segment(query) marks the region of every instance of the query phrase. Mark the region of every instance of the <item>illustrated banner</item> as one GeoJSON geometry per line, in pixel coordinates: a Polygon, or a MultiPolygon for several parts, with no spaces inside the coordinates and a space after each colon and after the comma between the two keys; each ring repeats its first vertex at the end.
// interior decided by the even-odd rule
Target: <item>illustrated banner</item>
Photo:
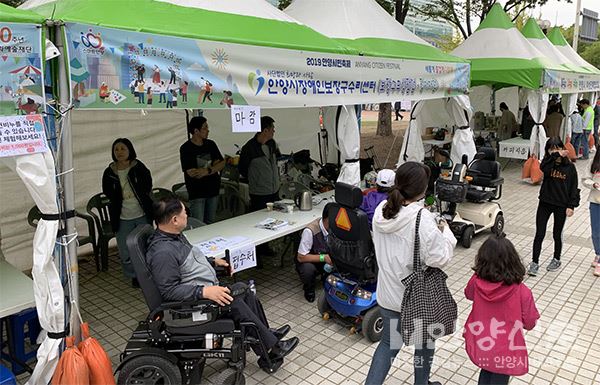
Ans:
{"type": "Polygon", "coordinates": [[[437,98],[466,93],[469,83],[469,65],[465,63],[436,63],[421,61],[386,59],[321,53],[180,38],[70,23],[66,25],[73,97],[77,108],[230,108],[233,104],[267,107],[292,107],[374,103],[437,98]]]}
{"type": "Polygon", "coordinates": [[[564,94],[575,93],[592,92],[600,90],[600,75],[590,75],[571,73],[562,71],[546,70],[544,73],[544,88],[551,93],[559,93],[564,94]]]}
{"type": "Polygon", "coordinates": [[[0,116],[36,114],[42,111],[44,100],[44,94],[41,52],[41,28],[35,25],[15,23],[6,23],[0,22],[0,116]]]}

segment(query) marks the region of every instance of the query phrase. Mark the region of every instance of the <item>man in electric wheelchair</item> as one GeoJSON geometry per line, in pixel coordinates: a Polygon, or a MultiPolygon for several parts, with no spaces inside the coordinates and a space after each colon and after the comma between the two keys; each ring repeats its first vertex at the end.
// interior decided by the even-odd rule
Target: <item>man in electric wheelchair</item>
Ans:
{"type": "Polygon", "coordinates": [[[281,366],[284,357],[293,351],[299,342],[298,337],[282,340],[291,329],[288,324],[274,330],[270,328],[261,304],[245,283],[236,283],[228,287],[219,285],[216,270],[229,267],[225,260],[205,257],[199,249],[191,245],[182,233],[187,225],[187,216],[184,204],[177,197],[169,196],[154,203],[154,217],[158,228],[153,231],[149,225],[137,227],[128,239],[128,246],[132,252],[134,266],[151,313],[134,333],[121,357],[119,383],[133,384],[149,375],[176,383],[196,383],[200,381],[206,358],[220,358],[229,359],[229,368],[222,373],[228,375],[216,382],[230,384],[243,382],[243,369],[245,365],[245,350],[248,345],[259,356],[258,365],[268,373],[273,373],[281,366]],[[154,355],[167,360],[160,365],[150,364],[143,358],[154,355]],[[229,349],[224,349],[223,337],[231,337],[232,342],[229,349]],[[169,360],[172,366],[170,371],[165,369],[169,360]]]}

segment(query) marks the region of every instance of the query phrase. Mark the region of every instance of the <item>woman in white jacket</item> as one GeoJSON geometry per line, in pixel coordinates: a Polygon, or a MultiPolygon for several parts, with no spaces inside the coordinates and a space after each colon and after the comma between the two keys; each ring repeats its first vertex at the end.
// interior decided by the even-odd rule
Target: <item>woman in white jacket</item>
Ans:
{"type": "MultiPolygon", "coordinates": [[[[396,170],[395,185],[389,195],[388,200],[384,201],[376,208],[373,219],[373,238],[378,266],[377,300],[381,310],[384,322],[382,338],[374,354],[366,381],[367,385],[383,383],[393,361],[403,344],[400,330],[401,306],[405,288],[401,281],[413,271],[413,257],[416,217],[418,213],[423,207],[422,201],[425,196],[430,174],[429,168],[417,162],[406,162],[396,170]]],[[[456,240],[445,221],[438,225],[433,214],[424,208],[421,214],[419,232],[422,263],[427,266],[442,268],[451,260],[456,240]]],[[[414,360],[415,385],[440,385],[440,382],[429,382],[429,376],[434,353],[434,346],[416,346],[414,360]]]]}

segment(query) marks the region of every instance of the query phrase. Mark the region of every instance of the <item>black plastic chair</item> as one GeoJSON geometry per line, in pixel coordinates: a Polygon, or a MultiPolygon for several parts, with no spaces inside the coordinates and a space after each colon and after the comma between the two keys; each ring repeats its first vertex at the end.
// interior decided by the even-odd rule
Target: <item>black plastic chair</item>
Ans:
{"type": "MultiPolygon", "coordinates": [[[[84,213],[76,212],[75,213],[77,218],[80,218],[86,221],[88,230],[88,235],[81,234],[77,236],[77,240],[79,247],[87,244],[91,244],[92,246],[96,265],[96,269],[99,270],[99,252],[98,245],[96,239],[96,233],[94,221],[93,217],[84,213]]],[[[37,206],[33,206],[30,210],[28,214],[28,222],[30,226],[36,228],[38,223],[42,216],[41,212],[37,206]]]]}
{"type": "Polygon", "coordinates": [[[219,221],[243,215],[248,212],[248,205],[242,197],[239,190],[230,183],[222,183],[222,193],[219,195],[217,208],[216,221],[219,221]]]}
{"type": "Polygon", "coordinates": [[[163,198],[173,196],[175,195],[174,192],[164,188],[156,187],[158,188],[153,188],[151,192],[151,196],[154,201],[157,201],[163,198]]]}
{"type": "Polygon", "coordinates": [[[86,207],[86,211],[93,217],[96,224],[96,228],[98,229],[98,245],[100,253],[101,268],[104,272],[108,270],[108,245],[110,240],[116,236],[112,228],[110,220],[109,204],[110,202],[109,198],[104,193],[98,193],[89,200],[86,207]]]}

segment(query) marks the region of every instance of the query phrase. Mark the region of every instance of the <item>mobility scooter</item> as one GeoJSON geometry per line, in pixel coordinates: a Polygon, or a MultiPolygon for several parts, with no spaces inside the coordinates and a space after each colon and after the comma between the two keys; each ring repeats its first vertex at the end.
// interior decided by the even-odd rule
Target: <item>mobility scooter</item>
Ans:
{"type": "Polygon", "coordinates": [[[359,209],[362,202],[362,193],[360,188],[339,182],[335,186],[335,202],[327,204],[329,227],[328,243],[334,271],[325,278],[323,292],[319,295],[317,303],[318,309],[325,320],[332,318],[351,328],[351,332],[361,332],[370,342],[376,342],[380,340],[383,329],[383,321],[377,301],[376,289],[377,267],[372,240],[366,213],[359,209]]]}
{"type": "Polygon", "coordinates": [[[500,204],[494,201],[501,199],[503,179],[500,175],[501,168],[500,163],[496,161],[494,148],[482,147],[476,155],[474,160],[467,166],[466,156],[463,156],[463,162],[454,165],[450,179],[439,178],[436,182],[436,193],[438,200],[438,209],[442,216],[448,223],[453,233],[465,248],[470,248],[474,235],[489,229],[496,234],[502,233],[505,222],[500,204]]]}

